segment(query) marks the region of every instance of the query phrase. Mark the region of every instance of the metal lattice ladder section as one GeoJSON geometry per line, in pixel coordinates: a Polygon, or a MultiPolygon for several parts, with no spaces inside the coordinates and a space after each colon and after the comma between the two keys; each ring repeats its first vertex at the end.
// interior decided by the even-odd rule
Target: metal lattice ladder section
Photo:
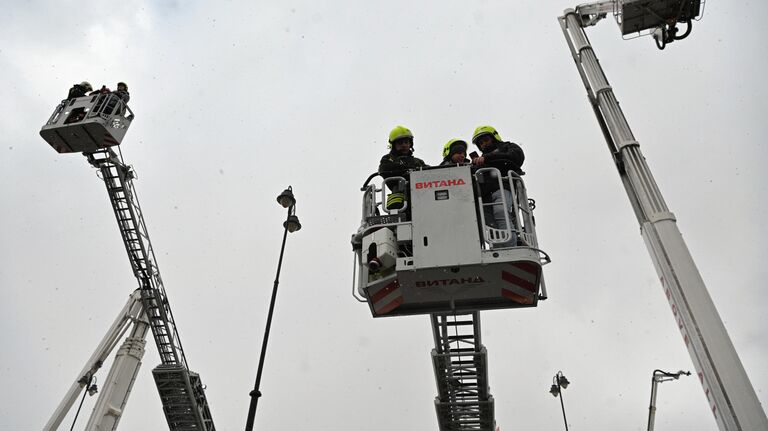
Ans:
{"type": "Polygon", "coordinates": [[[189,370],[160,274],[133,184],[134,173],[110,148],[86,154],[89,162],[99,170],[107,190],[133,272],[139,283],[143,305],[162,362],[153,372],[170,431],[204,430],[211,431],[215,429],[199,375],[189,370]]]}
{"type": "Polygon", "coordinates": [[[495,427],[494,401],[489,392],[488,376],[487,351],[481,344],[479,311],[467,314],[432,314],[431,318],[435,347],[432,351],[433,364],[438,392],[435,402],[436,412],[440,431],[494,431],[495,427]]]}

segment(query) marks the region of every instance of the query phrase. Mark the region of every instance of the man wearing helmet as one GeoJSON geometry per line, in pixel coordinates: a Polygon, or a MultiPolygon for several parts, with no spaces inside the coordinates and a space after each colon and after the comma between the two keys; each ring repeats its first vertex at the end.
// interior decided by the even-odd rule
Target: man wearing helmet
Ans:
{"type": "MultiPolygon", "coordinates": [[[[490,126],[480,126],[474,130],[472,141],[481,150],[482,155],[471,160],[475,167],[490,167],[497,168],[505,177],[509,170],[519,175],[525,175],[521,168],[525,158],[522,148],[515,143],[503,141],[496,129],[490,126]]],[[[513,197],[509,182],[503,181],[503,189],[499,188],[498,179],[493,175],[488,173],[479,179],[482,197],[484,202],[501,203],[503,198],[507,204],[506,209],[500,205],[494,205],[485,208],[486,221],[489,226],[499,229],[507,229],[504,213],[505,209],[509,215],[509,219],[511,224],[512,238],[507,242],[496,245],[500,247],[508,247],[517,245],[517,235],[514,230],[515,220],[515,215],[513,211],[513,197]]]]}
{"type": "Polygon", "coordinates": [[[463,164],[467,162],[466,160],[467,154],[466,152],[467,148],[467,144],[465,141],[458,139],[451,139],[445,145],[443,149],[443,160],[440,165],[441,166],[463,164]]]}
{"type": "Polygon", "coordinates": [[[123,82],[118,82],[117,85],[117,89],[115,92],[119,98],[123,100],[123,102],[127,104],[130,99],[130,93],[129,95],[127,84],[123,82]]]}
{"type": "MultiPolygon", "coordinates": [[[[413,156],[413,135],[409,129],[403,126],[396,126],[389,134],[389,142],[390,152],[381,158],[378,171],[384,179],[396,176],[401,176],[408,179],[408,171],[428,166],[424,162],[424,161],[413,156]]],[[[389,186],[392,193],[389,194],[386,205],[387,209],[398,209],[403,207],[405,200],[405,189],[401,184],[393,185],[389,186]]]]}
{"type": "Polygon", "coordinates": [[[71,99],[85,96],[89,92],[93,90],[93,89],[90,83],[86,81],[84,81],[78,84],[74,84],[72,88],[68,91],[68,99],[71,99]]]}

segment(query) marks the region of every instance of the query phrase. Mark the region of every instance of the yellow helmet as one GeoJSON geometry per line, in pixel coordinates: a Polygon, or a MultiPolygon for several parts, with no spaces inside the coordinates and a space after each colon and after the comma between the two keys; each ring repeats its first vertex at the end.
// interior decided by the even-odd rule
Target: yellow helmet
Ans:
{"type": "Polygon", "coordinates": [[[84,81],[79,84],[87,90],[85,91],[93,91],[93,89],[91,85],[88,81],[84,81]]]}
{"type": "Polygon", "coordinates": [[[451,153],[452,148],[456,147],[460,147],[466,152],[467,147],[467,143],[460,139],[451,139],[444,146],[442,155],[444,159],[445,158],[452,154],[451,153]]]}
{"type": "Polygon", "coordinates": [[[497,131],[494,127],[490,126],[478,126],[473,133],[472,142],[477,145],[477,139],[482,136],[487,135],[492,135],[497,142],[503,142],[497,131]]]}
{"type": "Polygon", "coordinates": [[[390,145],[395,141],[399,139],[405,138],[409,138],[413,139],[413,135],[409,129],[403,126],[397,125],[399,126],[394,127],[389,134],[389,141],[390,145]]]}

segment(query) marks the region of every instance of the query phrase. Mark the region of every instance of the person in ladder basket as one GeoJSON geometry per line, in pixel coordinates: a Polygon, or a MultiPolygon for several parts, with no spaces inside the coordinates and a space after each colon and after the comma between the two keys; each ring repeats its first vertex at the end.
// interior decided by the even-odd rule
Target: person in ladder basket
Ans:
{"type": "Polygon", "coordinates": [[[129,95],[127,84],[123,82],[118,82],[117,85],[117,89],[115,92],[123,101],[126,105],[129,102],[130,98],[130,93],[129,95]]]}
{"type": "Polygon", "coordinates": [[[443,160],[439,166],[458,165],[467,163],[467,144],[465,141],[458,139],[450,139],[445,145],[443,149],[443,160]]]}
{"type": "MultiPolygon", "coordinates": [[[[385,179],[396,176],[402,176],[408,179],[408,171],[428,166],[424,162],[424,161],[413,156],[413,135],[409,129],[403,126],[396,126],[389,134],[389,144],[390,152],[381,158],[378,170],[379,174],[385,179]]],[[[389,184],[391,192],[387,198],[386,209],[399,209],[404,206],[406,189],[403,184],[389,184]]]]}
{"type": "MultiPolygon", "coordinates": [[[[123,82],[117,82],[117,90],[113,93],[123,102],[122,109],[116,114],[124,114],[125,109],[124,108],[127,104],[130,99],[130,94],[129,94],[127,85],[123,82]]],[[[118,99],[114,98],[110,98],[106,108],[106,113],[112,114],[114,109],[118,102],[118,99]]]]}
{"type": "Polygon", "coordinates": [[[85,96],[89,92],[93,90],[93,89],[90,83],[86,81],[84,81],[78,84],[74,84],[72,88],[69,90],[67,99],[72,99],[85,96]]]}
{"type": "MultiPolygon", "coordinates": [[[[481,150],[482,155],[472,160],[473,165],[479,168],[484,167],[490,167],[497,168],[503,176],[512,171],[519,175],[525,175],[521,168],[525,158],[524,153],[521,147],[515,143],[503,141],[496,129],[490,126],[481,126],[476,128],[473,134],[472,141],[481,150]]],[[[506,210],[500,205],[485,207],[485,216],[488,226],[498,229],[508,229],[504,215],[505,210],[509,213],[510,227],[512,234],[510,241],[496,244],[497,247],[511,247],[517,245],[517,234],[515,230],[515,215],[513,209],[513,197],[509,182],[503,181],[503,189],[499,190],[498,181],[492,174],[485,174],[479,181],[481,194],[484,202],[502,203],[502,194],[507,204],[506,210]]]]}

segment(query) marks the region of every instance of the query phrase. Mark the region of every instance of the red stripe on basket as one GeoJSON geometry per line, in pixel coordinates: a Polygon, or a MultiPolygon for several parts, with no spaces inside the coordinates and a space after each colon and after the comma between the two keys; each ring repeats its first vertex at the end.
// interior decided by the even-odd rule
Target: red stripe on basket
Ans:
{"type": "Polygon", "coordinates": [[[503,280],[512,284],[523,288],[531,292],[535,292],[536,288],[535,284],[521,278],[511,273],[505,272],[507,271],[502,271],[501,276],[503,280]]]}
{"type": "Polygon", "coordinates": [[[502,293],[501,291],[502,296],[506,298],[522,304],[533,304],[533,298],[527,298],[523,296],[517,294],[506,289],[502,288],[502,293]]]}
{"type": "Polygon", "coordinates": [[[531,262],[514,262],[510,264],[526,272],[533,274],[538,275],[540,268],[539,266],[531,262]]]}
{"type": "Polygon", "coordinates": [[[383,307],[377,310],[378,315],[379,314],[385,314],[391,311],[401,305],[404,301],[403,297],[401,296],[400,296],[395,299],[383,307]]]}
{"type": "Polygon", "coordinates": [[[385,297],[390,293],[398,288],[399,288],[399,284],[397,279],[396,279],[382,288],[372,295],[371,300],[374,304],[385,297]]]}

